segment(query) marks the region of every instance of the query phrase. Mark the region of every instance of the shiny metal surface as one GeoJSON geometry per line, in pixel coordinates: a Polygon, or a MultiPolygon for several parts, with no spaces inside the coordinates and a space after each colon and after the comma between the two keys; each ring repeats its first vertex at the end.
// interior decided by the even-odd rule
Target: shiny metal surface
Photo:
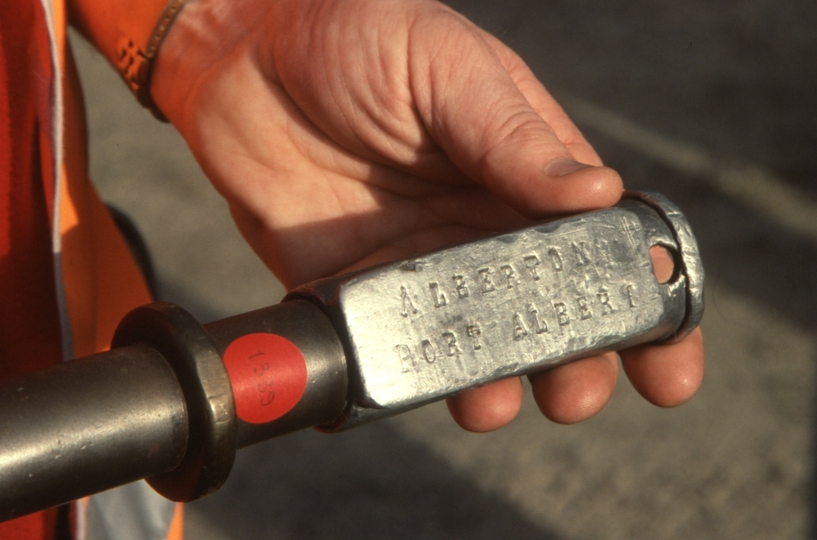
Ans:
{"type": "Polygon", "coordinates": [[[5,381],[0,384],[0,522],[143,478],[156,472],[176,467],[181,461],[188,443],[187,412],[182,392],[168,364],[156,350],[143,346],[132,346],[98,354],[63,364],[49,370],[5,381]]]}
{"type": "Polygon", "coordinates": [[[676,339],[691,330],[702,309],[700,261],[684,217],[672,208],[665,211],[660,198],[654,196],[647,205],[639,194],[632,194],[620,206],[544,224],[309,286],[296,294],[311,295],[326,303],[345,342],[354,379],[346,418],[330,429],[352,427],[361,422],[400,412],[503,377],[532,372],[600,352],[658,340],[676,339]],[[676,257],[676,273],[667,284],[659,284],[654,275],[648,250],[657,244],[669,248],[676,257]]]}
{"type": "Polygon", "coordinates": [[[688,222],[679,208],[662,194],[655,192],[641,192],[632,194],[630,201],[640,200],[649,205],[659,213],[664,221],[671,225],[676,253],[676,260],[677,270],[683,277],[686,290],[686,302],[685,319],[674,336],[670,341],[682,338],[694,329],[701,321],[704,311],[703,293],[704,281],[704,270],[697,241],[688,222]]]}
{"type": "MultiPolygon", "coordinates": [[[[70,361],[51,369],[0,382],[0,522],[145,478],[158,493],[172,500],[191,501],[216,491],[229,476],[237,448],[336,419],[345,409],[348,380],[341,341],[324,313],[310,302],[294,301],[231,317],[202,326],[184,309],[164,302],[140,307],[129,313],[118,326],[112,351],[70,361]],[[309,377],[306,390],[289,413],[264,424],[250,424],[236,417],[232,387],[221,358],[229,344],[247,334],[274,334],[287,338],[299,348],[309,377]]],[[[270,374],[278,378],[280,367],[272,357],[270,374]]]]}
{"type": "Polygon", "coordinates": [[[123,318],[114,335],[112,347],[122,347],[139,343],[148,344],[160,353],[171,367],[184,395],[189,425],[189,439],[184,457],[173,470],[155,470],[147,481],[157,492],[172,500],[186,502],[200,498],[216,491],[227,479],[235,458],[237,430],[234,403],[229,380],[220,356],[203,327],[193,316],[178,306],[168,303],[155,303],[134,309],[123,318]]]}
{"type": "MultiPolygon", "coordinates": [[[[308,382],[304,392],[294,407],[281,417],[267,423],[249,423],[237,417],[237,447],[241,448],[265,440],[316,425],[333,421],[343,413],[346,404],[348,380],[344,353],[340,339],[323,311],[311,303],[301,300],[294,300],[220,320],[203,326],[222,358],[229,345],[241,336],[257,333],[273,334],[285,338],[294,344],[302,355],[307,371],[308,382]]],[[[272,372],[277,378],[277,365],[272,365],[272,372]]]]}

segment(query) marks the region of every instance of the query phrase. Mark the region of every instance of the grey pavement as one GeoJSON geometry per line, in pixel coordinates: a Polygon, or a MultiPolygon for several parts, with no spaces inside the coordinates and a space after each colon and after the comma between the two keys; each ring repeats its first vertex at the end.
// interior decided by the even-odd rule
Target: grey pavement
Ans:
{"type": "MultiPolygon", "coordinates": [[[[578,426],[557,426],[542,419],[528,396],[520,417],[504,430],[486,435],[471,435],[457,429],[440,404],[338,435],[301,432],[240,451],[234,474],[219,494],[189,505],[187,537],[192,540],[329,538],[712,539],[805,539],[815,536],[814,466],[817,299],[817,238],[787,224],[787,217],[817,204],[817,74],[817,4],[812,1],[589,1],[460,0],[452,4],[512,45],[563,103],[605,159],[622,173],[629,187],[661,190],[682,207],[698,235],[708,274],[705,331],[708,365],[704,386],[694,400],[672,411],[647,406],[623,377],[611,404],[595,418],[578,426]],[[684,166],[693,147],[719,163],[743,163],[765,172],[771,195],[757,194],[748,176],[738,179],[737,188],[724,189],[716,171],[684,166]],[[774,197],[775,187],[793,194],[801,206],[774,197]],[[623,118],[642,135],[638,139],[609,118],[623,118]],[[670,141],[656,152],[649,141],[670,141]]],[[[131,213],[144,232],[158,267],[162,297],[183,304],[205,321],[276,302],[284,292],[237,236],[225,205],[209,185],[175,132],[138,108],[110,68],[81,41],[75,48],[86,88],[91,138],[92,174],[105,198],[131,213]]]]}

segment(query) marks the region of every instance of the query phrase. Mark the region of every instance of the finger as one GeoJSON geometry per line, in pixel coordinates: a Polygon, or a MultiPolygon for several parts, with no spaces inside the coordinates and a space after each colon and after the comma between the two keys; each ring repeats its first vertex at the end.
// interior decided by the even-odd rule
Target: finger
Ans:
{"type": "Polygon", "coordinates": [[[673,407],[688,401],[700,387],[704,372],[704,360],[703,339],[701,329],[697,328],[688,336],[676,344],[644,346],[634,348],[621,352],[622,364],[626,374],[637,391],[650,402],[660,407],[673,407]]]}
{"type": "Polygon", "coordinates": [[[649,251],[654,273],[657,280],[660,284],[667,283],[672,277],[675,270],[675,263],[668,249],[659,245],[650,247],[649,251]]]}
{"type": "Polygon", "coordinates": [[[460,427],[469,431],[481,433],[495,430],[509,423],[518,413],[521,406],[522,396],[522,385],[518,376],[492,383],[482,387],[466,391],[448,399],[447,403],[451,416],[460,427]]]}
{"type": "Polygon", "coordinates": [[[579,136],[560,135],[537,111],[550,110],[554,119],[564,125],[569,122],[559,106],[544,92],[538,93],[537,110],[527,100],[492,47],[478,32],[463,28],[460,32],[447,32],[447,42],[413,58],[433,58],[430,62],[412,69],[417,82],[414,93],[419,113],[431,135],[456,165],[474,180],[486,186],[505,201],[529,217],[540,217],[544,214],[575,212],[608,206],[618,201],[622,191],[621,178],[613,171],[604,167],[579,163],[578,159],[593,161],[585,152],[577,155],[570,149],[584,140],[579,136]]]}
{"type": "Polygon", "coordinates": [[[533,109],[549,126],[568,149],[573,158],[578,162],[598,166],[602,166],[602,160],[567,114],[519,56],[498,39],[487,32],[482,32],[483,36],[492,48],[516,86],[533,109]]]}
{"type": "Polygon", "coordinates": [[[580,360],[539,373],[530,375],[534,398],[540,410],[549,419],[560,424],[573,424],[587,419],[598,413],[608,402],[615,388],[618,372],[618,360],[613,352],[580,360]]]}

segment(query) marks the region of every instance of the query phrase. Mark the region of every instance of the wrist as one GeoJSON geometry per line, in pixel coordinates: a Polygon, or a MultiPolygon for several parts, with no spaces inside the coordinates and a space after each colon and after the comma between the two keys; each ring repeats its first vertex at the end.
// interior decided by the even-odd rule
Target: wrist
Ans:
{"type": "Polygon", "coordinates": [[[150,110],[158,120],[168,121],[151,98],[151,80],[156,58],[161,45],[184,4],[185,0],[169,0],[157,17],[156,11],[161,4],[134,2],[121,14],[117,27],[118,33],[116,48],[116,65],[125,82],[134,94],[139,103],[150,110]],[[151,27],[150,20],[156,21],[151,27]]]}
{"type": "Polygon", "coordinates": [[[71,24],[85,36],[108,60],[120,73],[142,104],[148,102],[149,79],[144,78],[150,74],[151,65],[150,58],[154,57],[167,24],[172,22],[172,16],[182,2],[175,0],[73,0],[68,3],[71,24]],[[143,96],[139,96],[140,87],[144,87],[143,96]]]}
{"type": "Polygon", "coordinates": [[[240,42],[248,36],[260,17],[249,12],[248,6],[258,5],[252,2],[237,2],[233,0],[187,0],[183,9],[170,29],[154,61],[151,85],[151,95],[155,103],[177,127],[186,106],[194,95],[193,91],[202,77],[206,75],[227,56],[238,54],[240,42]]]}

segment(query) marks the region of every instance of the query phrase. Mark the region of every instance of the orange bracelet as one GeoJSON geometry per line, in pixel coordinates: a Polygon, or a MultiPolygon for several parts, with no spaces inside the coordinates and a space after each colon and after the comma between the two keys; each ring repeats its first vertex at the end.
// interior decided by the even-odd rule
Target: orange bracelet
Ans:
{"type": "Polygon", "coordinates": [[[149,22],[145,24],[144,17],[150,17],[149,9],[146,9],[144,0],[136,0],[134,10],[125,12],[119,24],[120,36],[117,45],[117,65],[126,83],[130,87],[139,103],[150,110],[154,117],[164,122],[169,121],[153,102],[150,92],[151,77],[155,59],[159,49],[170,27],[183,6],[185,0],[170,0],[161,13],[150,34],[145,36],[145,29],[150,27],[149,22]]]}

